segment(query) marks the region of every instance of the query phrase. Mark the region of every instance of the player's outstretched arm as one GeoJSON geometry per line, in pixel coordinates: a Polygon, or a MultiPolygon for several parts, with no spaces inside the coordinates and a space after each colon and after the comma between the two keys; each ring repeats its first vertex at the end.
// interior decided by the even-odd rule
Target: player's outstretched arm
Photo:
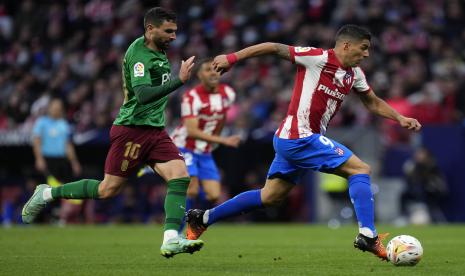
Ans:
{"type": "Polygon", "coordinates": [[[198,117],[190,117],[184,119],[184,124],[187,130],[188,136],[192,138],[197,139],[203,140],[210,143],[215,143],[222,144],[228,146],[234,147],[238,147],[240,142],[240,136],[236,135],[224,137],[217,135],[213,135],[203,132],[198,126],[198,117]]]}
{"type": "Polygon", "coordinates": [[[141,85],[134,87],[134,91],[136,98],[139,103],[144,104],[154,101],[158,100],[169,94],[174,91],[181,86],[190,79],[194,63],[193,61],[195,57],[193,56],[186,60],[187,61],[182,61],[178,78],[174,78],[159,86],[141,85]]]}
{"type": "Polygon", "coordinates": [[[414,118],[406,117],[400,114],[382,99],[376,96],[376,94],[371,90],[364,94],[360,94],[360,98],[365,106],[369,111],[373,113],[392,120],[398,121],[401,126],[408,129],[417,131],[421,129],[421,124],[414,118]]]}
{"type": "Polygon", "coordinates": [[[238,61],[257,56],[266,55],[275,55],[281,58],[285,59],[290,60],[289,46],[284,44],[269,42],[258,44],[243,49],[237,52],[233,53],[220,55],[215,57],[213,62],[213,66],[216,70],[220,72],[224,72],[228,70],[238,61]]]}

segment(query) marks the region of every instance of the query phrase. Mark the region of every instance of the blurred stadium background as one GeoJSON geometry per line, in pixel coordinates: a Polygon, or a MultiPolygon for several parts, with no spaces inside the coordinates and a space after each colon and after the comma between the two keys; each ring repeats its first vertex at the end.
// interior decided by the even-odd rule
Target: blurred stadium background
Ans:
{"type": "MultiPolygon", "coordinates": [[[[457,222],[465,222],[465,181],[463,177],[465,149],[465,5],[463,1],[369,0],[347,0],[227,1],[211,0],[199,1],[77,0],[55,1],[8,0],[0,2],[0,164],[1,220],[4,226],[21,223],[20,209],[37,184],[45,180],[34,169],[34,158],[31,146],[31,130],[36,119],[45,113],[50,97],[61,97],[66,103],[66,119],[73,125],[73,140],[83,169],[80,177],[101,179],[107,150],[109,129],[123,99],[121,89],[121,60],[128,45],[143,33],[142,18],[147,8],[160,5],[178,13],[178,34],[168,54],[176,75],[181,59],[194,55],[199,58],[230,52],[255,43],[270,41],[303,46],[332,47],[335,32],[342,24],[353,23],[369,27],[375,37],[370,57],[362,66],[374,91],[403,114],[418,118],[425,128],[419,133],[413,135],[384,120],[370,116],[355,96],[347,98],[340,113],[332,122],[328,136],[345,144],[372,166],[378,221],[397,225],[457,222]],[[428,149],[440,169],[435,171],[427,167],[422,174],[412,174],[412,167],[426,167],[414,156],[422,148],[428,149]],[[431,171],[437,181],[430,183],[431,171]]],[[[223,174],[224,199],[243,191],[261,186],[274,154],[271,141],[274,132],[287,110],[295,70],[291,63],[273,58],[261,58],[242,62],[222,78],[238,91],[238,101],[229,113],[226,132],[242,134],[244,142],[239,149],[220,148],[214,153],[223,174]]],[[[331,227],[354,222],[351,207],[347,200],[345,183],[326,175],[309,173],[282,207],[238,218],[242,221],[287,221],[327,223],[331,227]]],[[[162,221],[165,184],[153,174],[141,177],[134,176],[119,197],[106,201],[86,201],[83,206],[67,223],[149,223],[162,221]]],[[[180,95],[195,82],[191,82],[171,96],[167,113],[170,130],[179,123],[180,95]]],[[[44,223],[57,223],[57,205],[40,217],[44,223]]]]}

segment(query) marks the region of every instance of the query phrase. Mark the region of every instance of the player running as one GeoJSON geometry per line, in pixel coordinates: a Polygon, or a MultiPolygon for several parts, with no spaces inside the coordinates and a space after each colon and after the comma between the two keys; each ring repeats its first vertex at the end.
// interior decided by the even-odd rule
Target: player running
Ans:
{"type": "Polygon", "coordinates": [[[274,43],[264,43],[252,46],[232,54],[216,56],[213,63],[216,70],[225,72],[238,61],[257,56],[271,54],[290,61],[296,64],[297,70],[293,93],[286,118],[282,122],[275,134],[273,143],[276,154],[269,170],[266,182],[262,189],[244,192],[216,207],[205,211],[196,209],[187,211],[187,234],[189,239],[197,239],[208,226],[220,220],[259,208],[277,204],[282,201],[299,181],[304,171],[310,169],[335,174],[348,179],[350,197],[353,203],[359,225],[359,234],[355,237],[354,246],[358,249],[371,252],[383,260],[387,260],[387,252],[381,240],[387,235],[377,233],[374,223],[374,200],[370,185],[370,166],[362,161],[345,146],[324,136],[329,122],[335,115],[347,94],[352,90],[356,92],[367,109],[373,113],[397,121],[402,127],[417,131],[422,127],[416,119],[402,116],[376,95],[368,84],[362,69],[358,66],[362,60],[369,56],[371,35],[368,30],[355,25],[345,25],[337,32],[334,49],[325,49],[309,47],[297,47],[274,43]]]}
{"type": "Polygon", "coordinates": [[[168,184],[167,194],[165,200],[165,219],[163,243],[160,249],[162,255],[168,258],[179,253],[192,253],[199,250],[204,245],[202,240],[188,240],[178,235],[178,230],[184,217],[186,198],[186,193],[190,179],[182,155],[176,147],[164,129],[165,125],[165,119],[164,112],[166,107],[168,95],[181,86],[189,79],[194,65],[192,57],[182,62],[178,78],[171,78],[170,65],[166,52],[170,43],[176,39],[177,24],[175,14],[162,8],[157,7],[149,10],[144,17],[144,36],[137,39],[129,46],[123,61],[123,82],[124,102],[113,124],[110,134],[111,145],[105,164],[105,175],[103,181],[88,179],[84,179],[53,188],[45,184],[38,185],[33,195],[22,209],[22,218],[25,223],[31,223],[45,206],[49,202],[58,198],[73,199],[104,199],[116,196],[121,191],[129,176],[142,162],[150,165],[168,184]]]}
{"type": "Polygon", "coordinates": [[[224,137],[220,135],[224,125],[227,111],[234,101],[236,96],[235,91],[228,85],[219,83],[220,74],[212,67],[212,63],[213,59],[205,59],[198,64],[197,76],[201,83],[183,95],[181,110],[182,124],[175,129],[172,135],[173,141],[183,154],[191,179],[187,193],[187,198],[186,209],[189,210],[199,193],[199,181],[208,201],[215,204],[220,195],[220,174],[211,153],[217,144],[221,144],[226,146],[237,147],[240,142],[240,135],[234,135],[224,137]]]}

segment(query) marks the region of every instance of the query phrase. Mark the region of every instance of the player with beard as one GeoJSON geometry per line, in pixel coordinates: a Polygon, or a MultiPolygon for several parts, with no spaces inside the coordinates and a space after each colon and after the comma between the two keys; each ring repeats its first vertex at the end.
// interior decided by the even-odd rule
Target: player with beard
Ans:
{"type": "Polygon", "coordinates": [[[69,199],[104,199],[116,196],[127,182],[128,177],[143,163],[148,164],[167,182],[168,186],[164,207],[166,213],[163,242],[160,250],[162,256],[169,257],[179,253],[192,253],[199,250],[204,245],[202,240],[188,240],[177,234],[184,215],[186,200],[186,193],[190,180],[183,157],[165,130],[165,118],[164,113],[167,103],[168,95],[181,86],[190,78],[193,65],[194,56],[182,62],[178,77],[171,78],[170,64],[165,51],[176,38],[177,25],[175,14],[162,8],[156,7],[149,10],[144,17],[144,36],[137,39],[130,45],[124,57],[123,64],[123,85],[124,101],[110,131],[110,138],[111,144],[105,164],[105,175],[103,180],[84,179],[53,188],[45,184],[38,185],[33,195],[25,205],[22,211],[22,218],[25,223],[31,223],[37,216],[47,203],[60,198],[69,199]]]}

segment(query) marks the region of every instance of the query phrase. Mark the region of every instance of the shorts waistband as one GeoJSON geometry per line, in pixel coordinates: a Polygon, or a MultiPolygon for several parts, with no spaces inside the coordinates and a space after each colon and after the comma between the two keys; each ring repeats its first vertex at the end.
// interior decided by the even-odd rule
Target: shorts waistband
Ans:
{"type": "Polygon", "coordinates": [[[113,125],[115,126],[119,126],[131,128],[146,129],[152,129],[163,130],[166,128],[164,127],[159,127],[147,125],[113,125]]]}

